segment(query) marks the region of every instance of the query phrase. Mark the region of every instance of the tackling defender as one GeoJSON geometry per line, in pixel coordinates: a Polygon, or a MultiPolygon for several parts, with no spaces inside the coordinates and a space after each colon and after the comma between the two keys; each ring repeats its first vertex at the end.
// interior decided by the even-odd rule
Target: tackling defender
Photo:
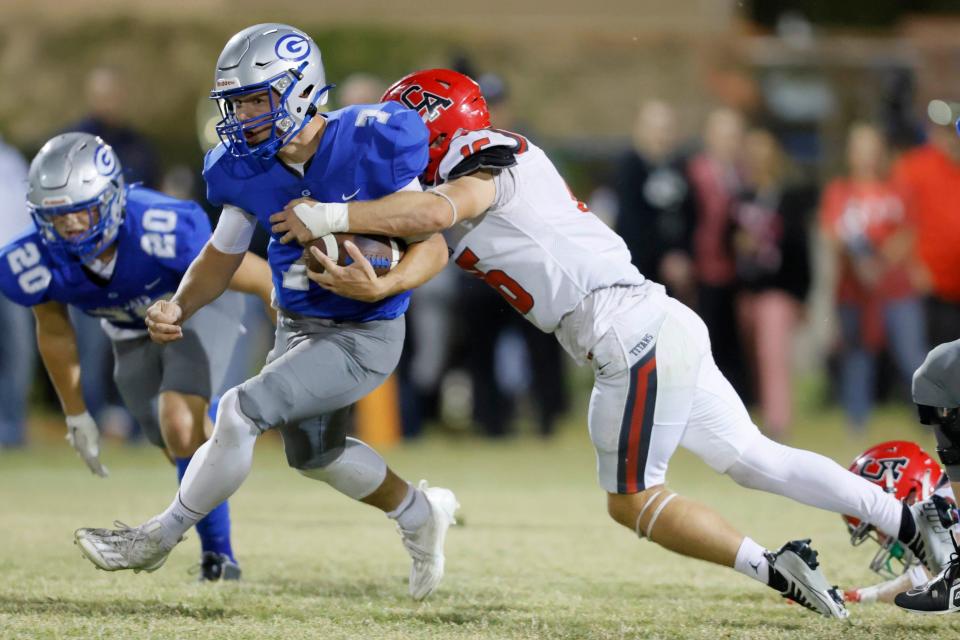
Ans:
{"type": "MultiPolygon", "coordinates": [[[[268,252],[280,315],[275,347],[263,372],[223,395],[212,439],[194,456],[177,497],[166,511],[132,530],[79,529],[75,536],[88,558],[103,569],[156,569],[190,525],[239,488],[250,469],[256,437],[270,428],[280,428],[289,465],[308,478],[322,481],[351,498],[380,509],[397,522],[403,543],[412,557],[409,592],[418,601],[436,589],[444,570],[443,542],[458,504],[448,489],[411,486],[390,470],[374,449],[346,434],[349,406],[381,384],[397,364],[401,350],[410,289],[432,277],[446,264],[447,250],[441,237],[433,235],[411,245],[398,265],[383,278],[372,277],[377,287],[361,300],[341,298],[309,282],[300,247],[271,241],[268,252]]],[[[427,131],[417,114],[394,103],[354,106],[327,114],[317,113],[328,93],[320,51],[309,35],[284,24],[260,24],[241,31],[229,40],[218,60],[213,95],[224,115],[218,127],[223,143],[206,155],[204,171],[210,201],[224,208],[211,242],[191,266],[173,299],[150,307],[147,322],[154,340],[173,343],[181,338],[183,323],[222,291],[239,264],[258,220],[269,228],[268,217],[295,196],[345,201],[376,198],[404,189],[420,189],[417,178],[427,162],[427,131]]],[[[349,281],[371,281],[360,262],[337,272],[349,281]]]]}
{"type": "MultiPolygon", "coordinates": [[[[575,199],[546,155],[522,136],[490,128],[489,114],[477,84],[465,76],[445,69],[413,73],[392,86],[384,96],[419,112],[431,132],[430,161],[422,178],[435,187],[426,193],[401,192],[376,201],[345,204],[296,199],[270,219],[283,242],[304,241],[333,232],[348,231],[405,236],[444,230],[457,265],[496,288],[516,310],[545,332],[553,332],[577,363],[591,363],[596,377],[587,421],[597,455],[600,484],[608,494],[608,511],[615,521],[675,552],[734,568],[827,617],[846,617],[841,596],[821,574],[809,541],[791,541],[774,553],[741,534],[709,508],[665,489],[667,463],[678,446],[684,446],[743,486],[783,495],[808,505],[857,516],[903,542],[935,572],[947,561],[949,544],[934,505],[924,503],[908,507],[870,483],[817,454],[780,445],[763,436],[749,418],[746,408],[713,362],[706,326],[690,309],[667,296],[662,286],[645,279],[632,265],[624,242],[575,199]]],[[[313,252],[328,271],[308,274],[317,284],[342,295],[360,295],[364,291],[338,275],[324,255],[313,252]]]]}
{"type": "MultiPolygon", "coordinates": [[[[116,361],[114,378],[124,401],[154,445],[164,448],[182,477],[191,457],[206,438],[207,411],[212,394],[220,392],[233,344],[242,331],[230,300],[222,300],[184,326],[185,341],[165,348],[150,342],[144,322],[147,308],[157,300],[172,295],[187,268],[210,235],[210,224],[204,211],[194,202],[181,201],[136,185],[126,185],[115,153],[102,139],[86,133],[68,133],[54,137],[43,146],[29,167],[27,199],[37,228],[0,250],[0,290],[12,300],[34,310],[39,349],[66,416],[67,438],[93,473],[105,477],[108,472],[99,460],[99,432],[82,399],[76,337],[68,317],[67,304],[101,319],[102,328],[111,340],[116,361]]],[[[228,505],[224,502],[196,525],[202,545],[201,580],[236,579],[241,575],[231,548],[228,505]]],[[[269,308],[270,279],[266,262],[248,253],[230,283],[230,288],[260,296],[269,308]]]]}

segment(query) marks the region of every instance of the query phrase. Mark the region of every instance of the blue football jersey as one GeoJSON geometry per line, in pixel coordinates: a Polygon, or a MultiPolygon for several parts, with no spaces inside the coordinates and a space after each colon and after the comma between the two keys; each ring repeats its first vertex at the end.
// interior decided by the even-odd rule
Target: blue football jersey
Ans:
{"type": "Polygon", "coordinates": [[[173,198],[152,190],[134,185],[127,188],[124,220],[118,231],[116,261],[112,277],[106,281],[83,268],[81,261],[50,252],[36,229],[0,249],[0,292],[18,304],[30,306],[52,301],[73,305],[92,316],[104,318],[119,329],[143,329],[146,310],[157,299],[170,296],[175,292],[186,270],[210,237],[211,229],[207,216],[198,204],[173,198]]]}
{"type": "MultiPolygon", "coordinates": [[[[204,168],[208,200],[216,206],[233,205],[253,214],[269,233],[269,217],[278,212],[291,200],[305,196],[323,202],[377,199],[402,189],[422,173],[428,161],[428,132],[418,114],[393,101],[381,104],[352,106],[323,115],[327,122],[320,144],[313,158],[305,165],[303,177],[276,159],[233,158],[222,144],[207,153],[204,168]]],[[[303,247],[298,243],[280,244],[278,235],[271,232],[268,254],[278,304],[281,308],[307,316],[359,322],[396,318],[404,313],[409,303],[409,291],[372,303],[348,299],[326,291],[308,279],[302,257],[303,247]]]]}

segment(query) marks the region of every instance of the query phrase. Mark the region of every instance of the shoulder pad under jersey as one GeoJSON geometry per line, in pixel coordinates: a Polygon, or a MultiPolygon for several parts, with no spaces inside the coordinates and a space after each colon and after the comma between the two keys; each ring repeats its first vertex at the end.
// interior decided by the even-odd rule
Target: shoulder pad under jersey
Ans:
{"type": "Polygon", "coordinates": [[[500,170],[514,166],[516,162],[516,156],[526,152],[529,147],[527,140],[518,134],[494,129],[485,129],[465,133],[455,137],[441,162],[438,173],[439,181],[443,182],[470,174],[482,169],[500,170]]]}

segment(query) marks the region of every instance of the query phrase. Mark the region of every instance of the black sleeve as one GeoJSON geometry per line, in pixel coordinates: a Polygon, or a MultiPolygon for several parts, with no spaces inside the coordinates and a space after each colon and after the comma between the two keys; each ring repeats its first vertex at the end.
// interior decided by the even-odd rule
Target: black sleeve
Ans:
{"type": "Polygon", "coordinates": [[[680,250],[692,257],[693,253],[694,231],[697,223],[698,205],[693,183],[688,172],[688,164],[685,158],[678,162],[677,168],[685,183],[685,187],[686,191],[682,202],[680,212],[684,221],[684,231],[681,245],[674,248],[680,250]]]}
{"type": "Polygon", "coordinates": [[[810,256],[810,220],[817,203],[817,189],[810,187],[797,187],[788,190],[784,193],[781,209],[784,220],[784,233],[782,246],[785,289],[799,300],[804,301],[809,293],[812,282],[812,270],[810,256]]]}
{"type": "Polygon", "coordinates": [[[450,171],[447,179],[450,180],[472,174],[480,170],[492,170],[496,172],[516,165],[515,149],[505,146],[493,146],[473,153],[458,164],[450,171]]]}
{"type": "Polygon", "coordinates": [[[620,157],[615,186],[618,210],[614,230],[624,240],[631,255],[632,263],[646,276],[655,278],[660,256],[654,234],[651,230],[655,225],[644,202],[643,189],[647,171],[641,159],[635,153],[629,152],[620,157]]]}

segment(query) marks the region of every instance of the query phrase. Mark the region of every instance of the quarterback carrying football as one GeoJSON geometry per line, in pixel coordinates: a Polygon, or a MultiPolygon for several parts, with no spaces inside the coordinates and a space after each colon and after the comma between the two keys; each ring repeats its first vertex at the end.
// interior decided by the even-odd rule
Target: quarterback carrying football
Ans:
{"type": "MultiPolygon", "coordinates": [[[[520,135],[491,128],[487,107],[476,83],[462,74],[437,68],[412,74],[395,83],[384,96],[419,113],[430,130],[430,160],[421,178],[433,188],[425,192],[402,192],[369,202],[295,201],[270,218],[282,242],[303,241],[337,232],[376,233],[404,237],[443,230],[457,265],[492,286],[520,313],[544,332],[552,332],[578,364],[591,363],[595,376],[588,417],[589,432],[596,451],[600,486],[606,491],[610,517],[637,534],[678,553],[732,567],[824,616],[847,617],[842,598],[822,574],[809,540],[794,540],[773,552],[738,532],[712,509],[668,490],[664,483],[669,459],[680,445],[743,486],[783,495],[805,504],[855,516],[905,544],[935,572],[947,562],[950,546],[933,504],[920,502],[908,508],[873,484],[816,454],[783,446],[764,437],[750,419],[744,405],[714,363],[706,327],[698,316],[636,270],[624,242],[574,197],[545,153],[520,135]]],[[[363,293],[330,269],[307,275],[319,285],[347,296],[363,293]]],[[[330,262],[316,252],[325,267],[330,262]]]]}
{"type": "MultiPolygon", "coordinates": [[[[272,240],[267,251],[280,315],[274,348],[262,373],[226,393],[221,401],[212,438],[194,456],[176,498],[165,512],[132,529],[78,529],[76,538],[86,556],[102,569],[154,570],[191,525],[239,488],[251,468],[254,446],[260,434],[275,427],[281,431],[288,463],[306,478],[322,481],[349,497],[380,509],[397,523],[403,543],[412,559],[408,591],[418,601],[433,592],[444,572],[443,543],[458,504],[448,489],[411,485],[392,472],[378,452],[347,434],[350,405],[380,385],[397,365],[404,337],[404,315],[412,288],[434,276],[447,262],[447,251],[441,236],[429,235],[410,245],[396,267],[379,279],[362,257],[347,267],[330,266],[341,277],[363,288],[365,294],[350,300],[325,291],[308,280],[302,249],[272,240]]],[[[172,344],[183,338],[184,323],[223,291],[248,247],[257,221],[269,227],[268,217],[296,197],[344,200],[378,198],[403,189],[421,189],[417,180],[427,161],[427,131],[417,114],[395,103],[360,105],[321,115],[328,91],[320,50],[307,34],[284,24],[260,24],[242,30],[229,40],[218,59],[212,94],[223,116],[217,128],[223,142],[206,155],[204,169],[208,200],[224,209],[211,241],[190,267],[174,297],[150,308],[147,323],[155,341],[172,344]]],[[[357,253],[357,246],[345,242],[346,252],[357,253]]]]}

